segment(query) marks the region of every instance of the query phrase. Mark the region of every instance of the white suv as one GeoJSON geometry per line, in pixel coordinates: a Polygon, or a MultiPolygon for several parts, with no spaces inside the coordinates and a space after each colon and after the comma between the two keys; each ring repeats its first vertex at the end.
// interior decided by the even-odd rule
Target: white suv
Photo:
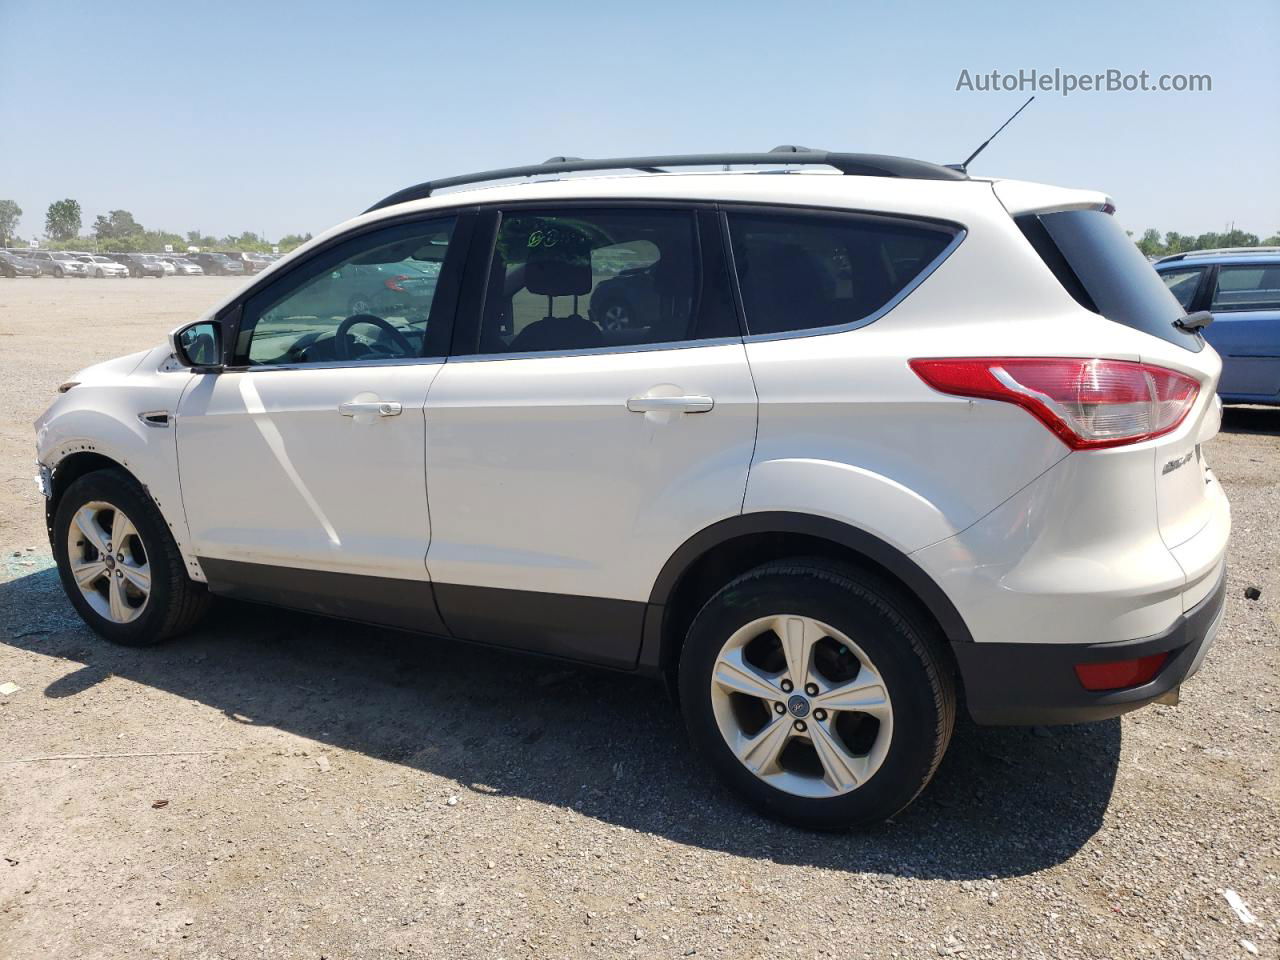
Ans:
{"type": "Polygon", "coordinates": [[[1200,664],[1221,620],[1229,507],[1201,449],[1219,428],[1219,359],[1121,229],[1104,194],[980,178],[916,160],[791,149],[789,153],[557,161],[413,186],[299,249],[158,348],[79,372],[36,425],[51,541],[68,597],[92,629],[121,644],[148,645],[192,627],[212,593],[668,678],[677,693],[693,744],[725,780],[766,813],[819,828],[869,823],[898,811],[925,787],[947,748],[959,699],[978,723],[1059,723],[1107,718],[1175,694],[1200,664]],[[437,190],[538,175],[629,168],[642,172],[437,190]],[[726,171],[729,167],[784,163],[789,175],[726,171]],[[597,292],[626,311],[592,311],[597,292]]]}

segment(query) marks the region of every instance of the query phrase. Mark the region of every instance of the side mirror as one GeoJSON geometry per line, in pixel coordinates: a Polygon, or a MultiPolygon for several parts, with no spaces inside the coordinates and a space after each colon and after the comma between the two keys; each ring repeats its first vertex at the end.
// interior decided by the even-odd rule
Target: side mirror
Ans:
{"type": "Polygon", "coordinates": [[[220,370],[222,366],[222,325],[216,321],[198,321],[171,333],[169,339],[174,354],[179,363],[198,372],[208,373],[220,370]]]}

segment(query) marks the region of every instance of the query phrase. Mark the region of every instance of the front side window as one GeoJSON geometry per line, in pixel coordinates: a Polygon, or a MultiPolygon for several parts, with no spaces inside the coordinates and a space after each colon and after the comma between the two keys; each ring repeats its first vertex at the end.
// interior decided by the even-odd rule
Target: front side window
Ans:
{"type": "Polygon", "coordinates": [[[1259,264],[1253,265],[1223,266],[1219,268],[1216,286],[1210,309],[1215,312],[1274,310],[1280,309],[1280,264],[1259,264]]]}
{"type": "Polygon", "coordinates": [[[439,278],[454,226],[452,218],[396,226],[367,234],[317,256],[245,301],[236,351],[238,361],[253,366],[288,365],[340,361],[376,361],[423,356],[429,343],[439,278]]]}
{"type": "Polygon", "coordinates": [[[709,284],[710,294],[703,296],[697,227],[693,211],[633,209],[604,210],[570,209],[561,212],[516,210],[503,214],[486,289],[478,353],[493,354],[595,350],[738,335],[727,284],[709,284]]]}
{"type": "Polygon", "coordinates": [[[1186,268],[1172,269],[1161,272],[1161,276],[1166,286],[1184,310],[1190,310],[1192,302],[1200,283],[1204,270],[1203,266],[1196,268],[1186,268]]]}
{"type": "Polygon", "coordinates": [[[881,310],[934,262],[954,239],[955,231],[928,225],[851,216],[786,213],[729,212],[728,219],[734,262],[739,280],[747,329],[750,334],[770,334],[844,325],[866,319],[881,310]]]}

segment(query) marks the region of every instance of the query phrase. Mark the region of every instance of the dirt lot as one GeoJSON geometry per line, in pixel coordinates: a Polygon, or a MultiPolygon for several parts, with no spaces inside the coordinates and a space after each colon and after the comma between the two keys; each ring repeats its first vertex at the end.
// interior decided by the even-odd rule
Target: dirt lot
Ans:
{"type": "Polygon", "coordinates": [[[671,708],[647,682],[226,603],[198,634],[149,652],[108,647],[78,623],[55,580],[33,483],[31,422],[64,378],[85,364],[148,346],[241,281],[171,278],[160,281],[0,281],[0,678],[21,688],[0,698],[0,957],[8,958],[758,957],[1238,957],[1280,956],[1280,777],[1277,771],[1280,677],[1280,410],[1230,410],[1223,435],[1206,449],[1234,505],[1227,623],[1201,675],[1183,690],[1183,703],[1076,729],[982,729],[963,723],[933,787],[897,821],[860,835],[815,835],[777,826],[749,814],[693,765],[671,708]],[[1236,890],[1258,919],[1246,925],[1224,900],[1223,889],[1236,890]]]}

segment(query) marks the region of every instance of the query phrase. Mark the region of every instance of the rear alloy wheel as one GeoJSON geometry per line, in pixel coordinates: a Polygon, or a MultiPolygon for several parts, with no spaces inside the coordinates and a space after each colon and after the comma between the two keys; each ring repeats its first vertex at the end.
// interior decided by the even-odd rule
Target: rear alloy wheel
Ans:
{"type": "Polygon", "coordinates": [[[121,470],[100,470],[75,480],[61,497],[54,519],[54,551],[63,588],[78,613],[93,630],[111,641],[130,646],[147,646],[188,630],[196,623],[209,603],[205,586],[188,578],[183,560],[160,512],[137,480],[121,470]]]}
{"type": "Polygon", "coordinates": [[[740,762],[765,782],[786,793],[803,797],[836,797],[857,789],[878,771],[888,751],[893,732],[893,708],[884,681],[865,652],[839,630],[806,616],[782,615],[753,620],[731,635],[717,658],[709,688],[718,729],[740,762]]]}
{"type": "Polygon", "coordinates": [[[868,825],[893,815],[911,802],[930,780],[950,740],[955,710],[954,684],[940,654],[940,637],[900,589],[872,574],[819,559],[769,563],[732,581],[708,601],[693,622],[680,659],[680,699],[692,743],[727,783],[765,814],[802,826],[829,829],[868,825]]]}

